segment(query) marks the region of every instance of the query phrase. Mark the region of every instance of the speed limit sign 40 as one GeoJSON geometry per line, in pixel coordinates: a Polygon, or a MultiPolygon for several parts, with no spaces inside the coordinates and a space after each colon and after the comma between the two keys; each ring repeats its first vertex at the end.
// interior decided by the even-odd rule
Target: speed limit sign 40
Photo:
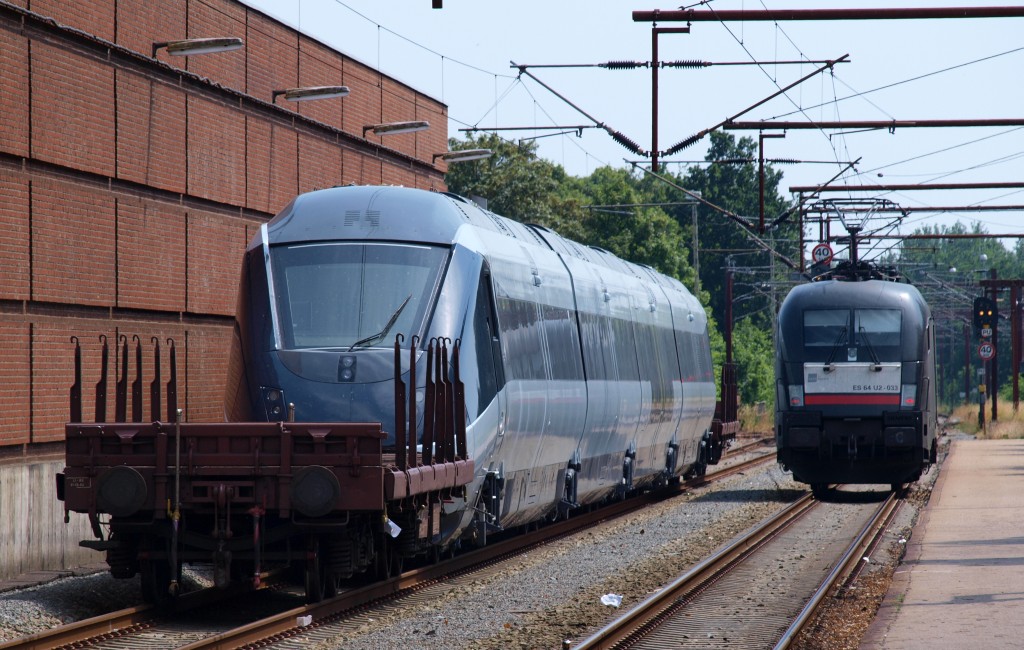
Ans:
{"type": "Polygon", "coordinates": [[[812,250],[812,258],[815,264],[827,264],[831,262],[833,256],[833,252],[831,248],[828,244],[823,242],[816,245],[812,250]]]}
{"type": "Polygon", "coordinates": [[[978,352],[981,359],[987,361],[992,359],[995,355],[995,346],[991,343],[981,343],[978,348],[978,352]]]}

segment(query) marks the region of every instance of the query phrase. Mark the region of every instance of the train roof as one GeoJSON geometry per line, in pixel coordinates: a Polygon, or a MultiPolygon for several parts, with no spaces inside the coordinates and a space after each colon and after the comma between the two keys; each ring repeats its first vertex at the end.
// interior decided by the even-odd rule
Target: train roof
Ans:
{"type": "MultiPolygon", "coordinates": [[[[296,197],[276,216],[267,223],[266,234],[270,245],[318,241],[358,240],[397,240],[444,245],[451,245],[457,238],[458,229],[468,225],[501,234],[525,244],[537,246],[649,282],[653,281],[664,288],[684,293],[689,293],[679,281],[659,273],[651,268],[624,260],[603,249],[583,245],[565,238],[542,226],[524,224],[483,209],[475,202],[455,194],[395,186],[344,186],[304,193],[296,197]]],[[[249,248],[262,245],[262,232],[254,238],[249,248]]]]}
{"type": "Polygon", "coordinates": [[[783,313],[792,309],[802,311],[808,308],[825,309],[838,307],[843,308],[885,308],[916,312],[927,318],[930,313],[930,308],[920,293],[913,285],[886,280],[871,280],[856,282],[833,280],[827,280],[798,285],[791,290],[784,301],[780,315],[783,319],[783,313]]]}

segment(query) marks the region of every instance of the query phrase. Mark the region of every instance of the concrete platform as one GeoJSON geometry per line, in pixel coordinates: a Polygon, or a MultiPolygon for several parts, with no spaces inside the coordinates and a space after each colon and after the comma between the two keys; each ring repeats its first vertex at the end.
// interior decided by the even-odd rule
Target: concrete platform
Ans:
{"type": "Polygon", "coordinates": [[[872,650],[971,648],[1024,648],[1024,440],[954,440],[933,490],[933,494],[911,536],[904,561],[899,566],[887,596],[860,647],[872,650]]]}

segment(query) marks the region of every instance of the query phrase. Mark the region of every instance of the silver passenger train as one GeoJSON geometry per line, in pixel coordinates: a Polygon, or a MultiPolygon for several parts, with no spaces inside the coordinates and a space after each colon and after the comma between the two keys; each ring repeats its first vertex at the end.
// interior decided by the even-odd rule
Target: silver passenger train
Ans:
{"type": "MultiPolygon", "coordinates": [[[[467,534],[479,537],[489,530],[527,523],[628,490],[704,472],[715,394],[705,311],[679,281],[596,248],[582,246],[547,229],[506,219],[455,195],[396,187],[352,186],[312,192],[298,197],[258,232],[245,255],[237,348],[245,372],[229,400],[229,420],[281,420],[283,404],[292,403],[297,421],[393,422],[394,408],[390,342],[397,333],[420,341],[420,358],[429,340],[460,340],[468,452],[476,470],[463,498],[446,505],[439,538],[443,543],[467,534]]],[[[394,444],[393,432],[384,442],[385,449],[394,444]]]]}
{"type": "Polygon", "coordinates": [[[776,437],[778,461],[793,472],[794,480],[810,484],[815,493],[826,490],[829,483],[890,484],[894,489],[918,479],[925,468],[936,460],[938,431],[936,417],[934,326],[929,306],[914,286],[878,278],[861,280],[832,279],[800,285],[791,290],[779,311],[776,362],[776,437]]]}

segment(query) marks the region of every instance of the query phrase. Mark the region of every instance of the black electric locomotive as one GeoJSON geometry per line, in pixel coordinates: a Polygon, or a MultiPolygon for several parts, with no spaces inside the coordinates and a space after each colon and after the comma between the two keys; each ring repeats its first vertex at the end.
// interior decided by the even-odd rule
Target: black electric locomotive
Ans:
{"type": "Polygon", "coordinates": [[[778,316],[776,364],[776,440],[778,461],[793,472],[794,480],[809,484],[816,493],[837,482],[863,484],[888,483],[896,490],[904,483],[915,481],[936,458],[937,438],[935,384],[934,327],[929,306],[915,287],[873,275],[869,280],[855,274],[849,279],[831,279],[799,285],[788,294],[778,316]]]}

